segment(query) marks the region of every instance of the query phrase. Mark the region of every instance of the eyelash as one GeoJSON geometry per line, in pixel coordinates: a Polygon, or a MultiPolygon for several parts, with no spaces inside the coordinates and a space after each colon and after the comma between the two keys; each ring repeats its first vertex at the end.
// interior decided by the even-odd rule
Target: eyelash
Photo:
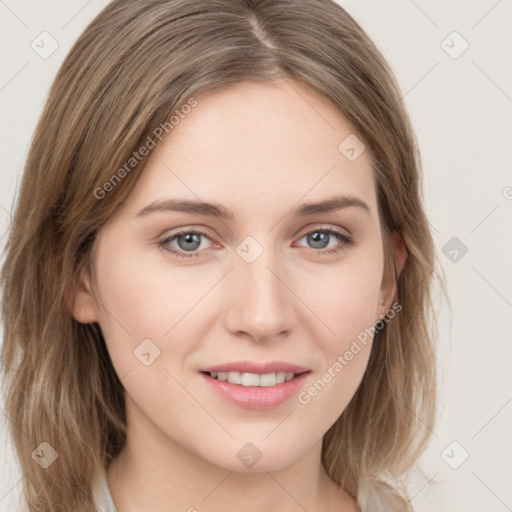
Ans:
{"type": "MultiPolygon", "coordinates": [[[[315,233],[322,233],[335,236],[342,243],[333,249],[313,250],[313,252],[320,257],[327,256],[338,253],[353,245],[354,241],[352,238],[345,234],[331,228],[317,228],[303,234],[300,238],[301,239],[308,235],[315,233]]],[[[207,234],[201,231],[189,230],[182,230],[157,242],[157,245],[167,252],[179,258],[186,258],[186,259],[199,257],[199,251],[188,254],[179,252],[173,249],[168,248],[165,246],[178,237],[188,234],[200,235],[209,238],[207,234]]]]}

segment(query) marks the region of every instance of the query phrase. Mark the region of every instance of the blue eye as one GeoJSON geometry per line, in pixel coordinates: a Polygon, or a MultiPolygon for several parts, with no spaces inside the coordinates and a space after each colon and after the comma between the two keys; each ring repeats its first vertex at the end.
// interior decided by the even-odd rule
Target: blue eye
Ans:
{"type": "Polygon", "coordinates": [[[327,229],[316,229],[305,234],[302,238],[307,238],[308,242],[313,244],[313,248],[322,249],[319,254],[329,254],[338,252],[353,243],[353,239],[346,235],[335,230],[326,228],[327,229]],[[333,237],[337,239],[339,243],[329,250],[324,250],[328,243],[333,237]]]}
{"type": "MultiPolygon", "coordinates": [[[[159,247],[177,257],[182,258],[194,258],[200,256],[200,250],[202,237],[209,239],[207,234],[201,231],[185,230],[167,237],[158,242],[159,247]],[[172,242],[176,242],[178,247],[170,245],[172,242]]],[[[320,256],[338,253],[354,244],[354,240],[346,234],[330,228],[316,229],[303,234],[300,239],[307,238],[308,242],[313,244],[313,249],[320,249],[312,252],[320,256]],[[339,242],[333,247],[326,249],[330,240],[334,237],[339,242]]]]}
{"type": "Polygon", "coordinates": [[[162,240],[157,244],[162,247],[162,248],[178,257],[188,258],[199,256],[196,252],[201,245],[201,237],[207,237],[205,233],[198,231],[182,231],[162,240]],[[176,240],[178,243],[178,250],[174,249],[170,249],[166,246],[176,240]],[[195,251],[191,254],[187,254],[188,250],[195,251]]]}

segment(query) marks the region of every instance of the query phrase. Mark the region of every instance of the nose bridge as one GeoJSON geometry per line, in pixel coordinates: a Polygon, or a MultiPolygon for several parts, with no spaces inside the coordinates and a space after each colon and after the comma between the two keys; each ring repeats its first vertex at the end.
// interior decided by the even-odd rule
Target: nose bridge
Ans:
{"type": "MultiPolygon", "coordinates": [[[[286,280],[278,254],[269,241],[265,246],[249,236],[236,249],[237,253],[232,274],[232,292],[229,302],[228,316],[230,329],[236,331],[244,331],[259,339],[269,338],[291,327],[292,295],[285,285],[286,280]]],[[[271,240],[269,235],[266,240],[271,240]]]]}

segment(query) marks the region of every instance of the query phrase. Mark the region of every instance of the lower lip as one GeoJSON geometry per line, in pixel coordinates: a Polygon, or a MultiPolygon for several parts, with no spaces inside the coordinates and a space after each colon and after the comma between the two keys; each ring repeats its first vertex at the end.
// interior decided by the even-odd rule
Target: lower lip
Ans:
{"type": "Polygon", "coordinates": [[[243,408],[254,409],[271,409],[281,404],[298,392],[309,372],[305,372],[290,380],[273,386],[248,386],[238,385],[212,378],[209,374],[201,373],[201,375],[212,388],[216,392],[232,403],[243,408]]]}

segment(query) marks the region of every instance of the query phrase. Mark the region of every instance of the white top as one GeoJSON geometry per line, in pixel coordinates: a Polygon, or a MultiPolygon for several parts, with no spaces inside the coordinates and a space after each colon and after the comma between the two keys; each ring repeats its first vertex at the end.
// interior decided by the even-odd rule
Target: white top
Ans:
{"type": "MultiPolygon", "coordinates": [[[[392,488],[380,481],[368,478],[361,481],[357,498],[357,502],[362,512],[409,512],[412,510],[401,498],[397,497],[392,488]]],[[[111,497],[105,470],[94,493],[97,512],[118,512],[111,497]]]]}
{"type": "Polygon", "coordinates": [[[118,512],[113,502],[110,492],[107,479],[106,471],[104,470],[101,476],[101,478],[97,486],[94,490],[94,496],[95,506],[98,512],[118,512]]]}

